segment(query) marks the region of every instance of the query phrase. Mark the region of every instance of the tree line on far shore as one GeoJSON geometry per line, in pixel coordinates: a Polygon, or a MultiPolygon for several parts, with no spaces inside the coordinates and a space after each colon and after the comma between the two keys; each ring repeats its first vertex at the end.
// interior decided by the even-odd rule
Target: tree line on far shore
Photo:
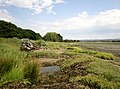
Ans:
{"type": "Polygon", "coordinates": [[[61,34],[54,32],[47,32],[43,37],[38,33],[35,32],[30,29],[25,29],[18,27],[14,24],[10,22],[7,22],[3,20],[0,20],[0,38],[11,38],[16,37],[20,39],[24,38],[28,38],[32,40],[42,40],[56,42],[120,42],[120,39],[111,39],[97,40],[98,39],[94,40],[79,40],[67,39],[63,40],[63,36],[62,38],[61,34]]]}
{"type": "Polygon", "coordinates": [[[7,21],[0,20],[0,37],[9,38],[11,38],[16,37],[21,39],[22,38],[28,38],[33,40],[37,40],[42,39],[46,41],[61,42],[63,41],[63,37],[58,33],[54,32],[47,32],[43,38],[39,33],[36,33],[30,29],[23,29],[19,27],[18,27],[14,24],[10,22],[5,22],[7,21]]]}

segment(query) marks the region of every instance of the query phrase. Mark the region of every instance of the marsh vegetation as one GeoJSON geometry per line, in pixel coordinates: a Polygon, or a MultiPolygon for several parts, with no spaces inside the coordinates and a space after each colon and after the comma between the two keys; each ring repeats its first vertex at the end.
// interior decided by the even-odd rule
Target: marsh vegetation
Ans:
{"type": "Polygon", "coordinates": [[[73,43],[57,42],[47,42],[42,40],[33,41],[40,46],[46,46],[46,48],[44,49],[29,51],[20,51],[20,46],[21,42],[20,39],[14,38],[0,38],[0,88],[15,88],[17,89],[22,88],[43,89],[119,89],[120,87],[120,60],[119,55],[115,54],[118,52],[114,53],[114,49],[112,53],[112,48],[111,48],[111,52],[106,51],[102,50],[96,50],[96,47],[101,47],[101,46],[107,49],[109,47],[116,47],[112,45],[117,45],[118,48],[120,48],[120,43],[85,43],[77,42],[73,43]],[[61,67],[59,71],[43,73],[42,74],[40,70],[45,67],[49,67],[50,66],[57,66],[61,67]]]}

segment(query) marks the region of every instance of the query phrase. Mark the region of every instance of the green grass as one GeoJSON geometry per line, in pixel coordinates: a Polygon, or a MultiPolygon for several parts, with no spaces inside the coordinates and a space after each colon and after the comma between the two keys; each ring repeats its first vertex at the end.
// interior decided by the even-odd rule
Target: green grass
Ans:
{"type": "Polygon", "coordinates": [[[68,46],[68,44],[63,42],[48,42],[46,43],[48,48],[51,50],[55,50],[66,49],[68,46]]]}
{"type": "MultiPolygon", "coordinates": [[[[23,81],[23,83],[25,78],[24,73],[24,65],[26,69],[26,67],[24,63],[25,60],[28,54],[28,52],[22,51],[20,51],[20,46],[21,42],[20,39],[14,38],[0,38],[0,85],[2,85],[6,83],[17,81],[23,81]]],[[[32,69],[28,69],[29,72],[32,69]]]]}
{"type": "Polygon", "coordinates": [[[78,53],[82,53],[94,56],[95,57],[107,60],[116,60],[117,58],[112,54],[104,52],[100,52],[91,50],[84,50],[79,47],[69,47],[68,49],[67,47],[67,52],[72,52],[73,54],[78,53]]]}
{"type": "Polygon", "coordinates": [[[31,58],[58,58],[59,54],[58,55],[55,51],[51,50],[53,51],[48,50],[44,50],[44,51],[33,52],[29,52],[28,56],[26,57],[31,58]]]}
{"type": "Polygon", "coordinates": [[[103,61],[99,59],[89,65],[87,70],[89,73],[93,73],[99,75],[101,75],[105,77],[110,81],[116,82],[120,82],[120,70],[119,66],[113,64],[107,61],[103,61]]]}
{"type": "Polygon", "coordinates": [[[25,65],[24,72],[24,78],[31,82],[31,83],[35,83],[34,84],[38,82],[39,75],[40,69],[37,64],[38,63],[33,62],[35,61],[31,61],[29,62],[25,65]]]}
{"type": "Polygon", "coordinates": [[[8,38],[10,39],[0,38],[0,44],[1,42],[0,47],[0,57],[4,57],[11,58],[15,59],[20,60],[24,59],[27,54],[26,52],[21,52],[20,49],[20,44],[21,44],[20,40],[15,38],[12,39],[8,38]]]}
{"type": "Polygon", "coordinates": [[[70,80],[68,81],[73,82],[81,82],[83,84],[87,85],[92,88],[94,87],[96,89],[114,89],[114,84],[101,76],[98,76],[93,74],[89,74],[85,76],[79,76],[70,78],[70,80]]]}
{"type": "Polygon", "coordinates": [[[37,40],[35,43],[40,46],[47,46],[46,42],[43,40],[37,40]]]}
{"type": "Polygon", "coordinates": [[[70,51],[77,53],[84,51],[79,47],[68,47],[67,50],[70,51]]]}
{"type": "Polygon", "coordinates": [[[78,45],[82,47],[83,49],[90,50],[94,50],[104,52],[111,53],[115,55],[116,56],[120,57],[120,53],[119,55],[120,51],[120,42],[79,42],[81,43],[76,43],[76,45],[78,45]]]}
{"type": "Polygon", "coordinates": [[[69,73],[67,74],[70,78],[69,77],[69,81],[73,83],[77,82],[78,84],[80,83],[81,85],[81,83],[88,86],[92,88],[95,87],[93,88],[104,89],[118,89],[120,86],[120,66],[116,65],[113,64],[108,61],[105,61],[108,60],[113,60],[116,58],[112,55],[107,53],[102,52],[101,54],[101,52],[89,51],[84,51],[84,49],[81,53],[81,51],[77,52],[73,51],[66,52],[66,55],[73,55],[70,58],[66,59],[62,62],[61,67],[63,71],[68,71],[65,73],[69,73]],[[79,69],[80,67],[82,71],[86,71],[87,73],[87,75],[83,76],[77,75],[73,77],[72,75],[76,75],[73,73],[77,73],[77,71],[81,71],[79,69]],[[99,55],[97,54],[102,55],[100,56],[95,56],[97,55],[99,55]],[[104,57],[100,57],[102,56],[103,56],[104,57]],[[103,60],[104,58],[105,60],[103,60]],[[79,65],[80,64],[82,65],[79,65]]]}
{"type": "Polygon", "coordinates": [[[4,84],[9,82],[16,81],[20,81],[21,79],[21,82],[24,78],[23,73],[23,68],[19,66],[20,67],[16,67],[12,68],[12,70],[4,74],[1,78],[0,83],[4,84]]]}
{"type": "Polygon", "coordinates": [[[12,68],[14,64],[14,63],[13,59],[4,58],[0,57],[0,76],[1,78],[3,74],[10,71],[12,68]]]}
{"type": "Polygon", "coordinates": [[[47,84],[48,78],[49,80],[48,86],[53,86],[51,85],[53,82],[53,85],[59,83],[71,84],[89,86],[89,88],[96,89],[119,89],[120,85],[120,66],[113,63],[114,61],[118,63],[119,63],[119,58],[117,58],[113,55],[105,52],[101,52],[81,49],[79,46],[79,43],[74,43],[54,42],[47,42],[39,40],[40,41],[36,41],[39,46],[47,45],[47,49],[38,51],[29,51],[31,52],[20,51],[20,47],[19,49],[21,43],[20,39],[14,38],[9,39],[11,38],[6,39],[4,38],[0,38],[0,85],[2,85],[6,83],[18,81],[24,82],[26,81],[32,83],[30,84],[35,84],[39,83],[40,80],[40,86],[43,83],[47,84]],[[54,59],[61,58],[65,60],[59,62],[60,68],[61,66],[61,71],[60,71],[56,73],[51,73],[51,76],[48,76],[44,75],[45,77],[40,76],[39,74],[40,70],[39,71],[40,66],[37,65],[39,64],[35,62],[35,60],[41,58],[56,58],[54,59]],[[41,81],[44,80],[46,81],[41,81]]]}
{"type": "Polygon", "coordinates": [[[97,53],[93,56],[103,59],[110,60],[114,60],[115,58],[115,56],[111,54],[103,52],[99,52],[97,53]]]}
{"type": "Polygon", "coordinates": [[[115,60],[117,58],[112,54],[104,52],[100,52],[91,50],[84,50],[78,47],[70,47],[72,48],[67,48],[69,52],[76,53],[82,53],[94,56],[95,57],[107,60],[115,60]]]}
{"type": "Polygon", "coordinates": [[[73,59],[65,59],[62,63],[61,68],[63,68],[63,69],[67,67],[71,67],[70,66],[75,64],[78,63],[82,63],[94,61],[96,58],[94,57],[89,56],[89,55],[84,54],[81,54],[74,56],[73,59]]]}
{"type": "Polygon", "coordinates": [[[94,55],[98,53],[97,51],[89,50],[83,50],[81,51],[80,52],[80,53],[84,53],[90,55],[94,55]]]}
{"type": "Polygon", "coordinates": [[[117,58],[112,54],[104,52],[100,52],[89,50],[85,50],[80,53],[85,53],[93,56],[99,58],[107,60],[115,60],[117,58]]]}

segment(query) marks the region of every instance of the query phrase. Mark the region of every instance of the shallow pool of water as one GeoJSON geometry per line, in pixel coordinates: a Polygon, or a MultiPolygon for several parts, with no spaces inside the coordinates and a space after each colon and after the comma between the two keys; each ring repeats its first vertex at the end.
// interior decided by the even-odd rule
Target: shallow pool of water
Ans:
{"type": "Polygon", "coordinates": [[[50,66],[46,67],[43,67],[40,72],[43,73],[55,72],[60,71],[60,67],[58,66],[50,66]]]}

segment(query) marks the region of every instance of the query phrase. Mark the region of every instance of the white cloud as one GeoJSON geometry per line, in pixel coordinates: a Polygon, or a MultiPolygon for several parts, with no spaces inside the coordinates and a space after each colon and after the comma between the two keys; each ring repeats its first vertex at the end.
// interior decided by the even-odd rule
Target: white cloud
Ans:
{"type": "MultiPolygon", "coordinates": [[[[112,36],[116,34],[115,33],[109,34],[112,32],[106,31],[109,30],[114,30],[116,32],[120,33],[120,10],[116,9],[111,9],[113,10],[106,10],[93,15],[89,15],[87,12],[88,11],[83,11],[82,13],[78,14],[78,16],[62,20],[58,21],[48,22],[39,22],[39,21],[34,23],[33,22],[34,26],[30,26],[35,29],[36,29],[36,32],[40,32],[43,36],[46,32],[53,31],[60,32],[69,31],[74,30],[72,31],[77,31],[76,35],[77,33],[78,35],[78,31],[82,31],[83,32],[90,31],[88,32],[96,30],[97,34],[92,34],[95,35],[90,37],[95,37],[100,32],[105,30],[105,32],[109,32],[110,33],[106,33],[106,35],[110,35],[106,37],[112,36]]],[[[83,36],[87,36],[86,35],[90,36],[88,33],[85,35],[83,36]]],[[[103,35],[100,35],[96,37],[98,37],[103,35]]],[[[116,36],[118,36],[117,34],[116,36]]]]}
{"type": "Polygon", "coordinates": [[[54,6],[51,6],[47,8],[48,13],[51,13],[55,15],[56,13],[52,10],[54,6]]]}
{"type": "Polygon", "coordinates": [[[0,9],[0,20],[4,20],[10,22],[8,21],[13,21],[14,19],[15,18],[11,16],[8,11],[4,9],[0,9]]]}
{"type": "Polygon", "coordinates": [[[57,0],[53,3],[64,3],[64,0],[57,0]]]}
{"type": "Polygon", "coordinates": [[[35,14],[39,14],[43,12],[45,10],[46,10],[50,13],[56,14],[55,13],[53,10],[53,5],[56,4],[64,3],[64,1],[62,0],[0,0],[0,5],[2,5],[7,6],[7,5],[11,6],[11,5],[22,8],[26,8],[31,10],[35,10],[34,11],[35,14]]]}

